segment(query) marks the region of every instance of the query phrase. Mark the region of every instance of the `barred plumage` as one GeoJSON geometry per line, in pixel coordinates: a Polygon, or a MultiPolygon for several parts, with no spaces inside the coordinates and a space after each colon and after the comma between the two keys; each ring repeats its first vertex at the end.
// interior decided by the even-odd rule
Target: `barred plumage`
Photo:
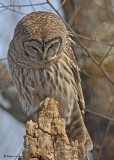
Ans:
{"type": "Polygon", "coordinates": [[[81,86],[80,82],[80,78],[79,69],[77,64],[72,50],[70,44],[72,41],[67,30],[66,30],[65,26],[61,20],[55,15],[51,13],[43,12],[34,12],[24,17],[18,24],[15,30],[14,36],[9,48],[8,57],[9,69],[16,87],[18,91],[19,97],[22,104],[23,110],[28,114],[33,113],[39,109],[39,103],[47,97],[53,98],[59,102],[59,110],[60,114],[66,121],[67,128],[70,125],[70,135],[71,139],[77,139],[81,142],[86,143],[88,150],[92,145],[91,140],[88,133],[84,123],[82,115],[85,108],[84,100],[81,86]],[[89,139],[89,143],[87,142],[89,139]]]}

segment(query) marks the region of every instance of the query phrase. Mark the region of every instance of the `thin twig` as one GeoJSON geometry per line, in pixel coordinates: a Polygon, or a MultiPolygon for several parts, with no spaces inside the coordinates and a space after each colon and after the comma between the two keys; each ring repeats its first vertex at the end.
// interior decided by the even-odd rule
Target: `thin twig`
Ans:
{"type": "Polygon", "coordinates": [[[94,78],[94,77],[90,75],[90,74],[83,70],[80,71],[88,77],[92,79],[94,78]]]}
{"type": "MultiPolygon", "coordinates": [[[[4,5],[1,1],[0,4],[3,6],[0,6],[0,8],[5,8],[3,7],[10,9],[8,8],[17,7],[21,8],[24,7],[31,7],[31,4],[21,5],[4,5]]],[[[32,4],[32,6],[35,6],[47,4],[47,2],[43,2],[45,3],[40,3],[32,4]]]]}
{"type": "Polygon", "coordinates": [[[103,142],[98,155],[98,159],[96,160],[100,160],[102,152],[106,139],[108,133],[111,125],[111,121],[109,121],[107,126],[104,138],[103,142]]]}
{"type": "Polygon", "coordinates": [[[99,66],[99,63],[97,61],[92,55],[86,48],[82,42],[80,40],[76,34],[74,35],[76,39],[77,39],[79,43],[86,52],[91,59],[101,71],[103,74],[112,85],[114,85],[114,81],[112,81],[112,80],[106,72],[102,67],[103,66],[99,66]]]}
{"type": "MultiPolygon", "coordinates": [[[[100,149],[97,160],[100,160],[103,149],[103,148],[105,144],[106,139],[110,128],[112,122],[110,121],[109,120],[106,130],[104,137],[103,142],[100,149]]],[[[113,110],[111,115],[113,115],[114,111],[113,113],[113,110]]]]}
{"type": "Polygon", "coordinates": [[[0,61],[7,60],[7,58],[3,58],[1,59],[0,60],[0,61]]]}
{"type": "Polygon", "coordinates": [[[66,25],[70,31],[74,36],[74,37],[85,51],[91,59],[101,71],[103,74],[112,85],[114,85],[114,81],[112,81],[112,80],[109,76],[104,70],[100,65],[99,67],[99,64],[96,60],[92,55],[86,48],[79,38],[79,36],[73,31],[69,25],[65,20],[56,9],[49,1],[50,0],[47,0],[47,2],[52,8],[59,16],[66,25]]]}
{"type": "Polygon", "coordinates": [[[19,14],[26,15],[26,13],[21,12],[14,9],[12,9],[6,6],[5,5],[4,3],[0,2],[1,5],[5,8],[19,14]]]}
{"type": "Polygon", "coordinates": [[[33,4],[32,4],[31,0],[29,0],[31,6],[34,12],[35,11],[36,11],[33,4]]]}
{"type": "Polygon", "coordinates": [[[72,25],[74,19],[77,13],[76,6],[74,11],[75,12],[73,12],[71,17],[68,22],[69,25],[72,25]]]}
{"type": "Polygon", "coordinates": [[[108,120],[114,122],[114,119],[109,117],[96,112],[88,109],[86,107],[85,111],[92,114],[100,117],[108,120]]]}
{"type": "Polygon", "coordinates": [[[61,9],[66,2],[66,0],[64,0],[58,9],[58,11],[61,9]]]}
{"type": "Polygon", "coordinates": [[[107,56],[108,56],[112,49],[114,45],[114,41],[106,54],[101,60],[99,64],[99,67],[101,65],[107,56]]]}
{"type": "Polygon", "coordinates": [[[76,33],[78,36],[79,37],[85,39],[89,41],[92,41],[96,43],[101,43],[103,45],[112,46],[112,44],[102,41],[95,39],[97,38],[93,39],[91,38],[80,34],[76,33]]]}
{"type": "Polygon", "coordinates": [[[0,10],[0,13],[5,12],[3,11],[7,10],[7,8],[3,8],[5,9],[0,10]]]}

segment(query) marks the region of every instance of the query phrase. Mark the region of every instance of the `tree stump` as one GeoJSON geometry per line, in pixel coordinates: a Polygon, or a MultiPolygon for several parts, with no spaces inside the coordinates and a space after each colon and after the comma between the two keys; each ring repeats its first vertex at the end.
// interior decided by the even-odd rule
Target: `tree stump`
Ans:
{"type": "Polygon", "coordinates": [[[24,146],[23,157],[18,159],[21,160],[80,160],[85,160],[85,158],[83,158],[83,146],[81,147],[79,147],[77,139],[75,142],[72,142],[70,143],[65,130],[65,121],[64,119],[60,117],[57,106],[58,102],[53,100],[54,99],[47,98],[41,103],[41,107],[42,109],[37,120],[37,123],[31,120],[26,123],[26,135],[24,138],[24,146]],[[78,156],[78,152],[80,156],[79,158],[78,156]]]}

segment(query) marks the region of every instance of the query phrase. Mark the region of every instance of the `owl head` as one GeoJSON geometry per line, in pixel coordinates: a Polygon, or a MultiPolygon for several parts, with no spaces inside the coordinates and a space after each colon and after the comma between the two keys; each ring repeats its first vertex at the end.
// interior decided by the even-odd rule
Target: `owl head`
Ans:
{"type": "Polygon", "coordinates": [[[13,47],[11,47],[13,50],[12,55],[18,63],[20,63],[24,65],[32,65],[32,66],[36,65],[40,67],[43,67],[52,61],[56,59],[60,56],[61,56],[62,52],[65,51],[66,45],[66,38],[68,34],[68,33],[64,24],[60,18],[54,14],[47,12],[32,12],[21,19],[17,25],[15,29],[13,39],[10,45],[13,47]]]}

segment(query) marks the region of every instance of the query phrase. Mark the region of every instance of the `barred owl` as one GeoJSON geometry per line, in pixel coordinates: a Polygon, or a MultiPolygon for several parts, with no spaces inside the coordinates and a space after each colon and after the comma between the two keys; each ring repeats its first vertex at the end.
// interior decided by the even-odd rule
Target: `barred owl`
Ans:
{"type": "Polygon", "coordinates": [[[66,122],[66,127],[70,127],[69,130],[71,139],[78,139],[82,143],[86,144],[88,149],[90,149],[92,145],[91,140],[88,133],[84,123],[82,113],[85,108],[84,100],[81,86],[80,82],[80,78],[79,69],[71,47],[72,40],[70,37],[70,32],[68,32],[64,24],[59,17],[51,13],[45,12],[34,12],[27,15],[19,21],[14,32],[13,39],[10,44],[8,54],[8,59],[9,69],[14,83],[17,89],[22,108],[28,115],[35,112],[35,111],[39,110],[41,101],[48,97],[53,98],[58,101],[59,105],[59,112],[62,118],[64,118],[66,122]]]}

